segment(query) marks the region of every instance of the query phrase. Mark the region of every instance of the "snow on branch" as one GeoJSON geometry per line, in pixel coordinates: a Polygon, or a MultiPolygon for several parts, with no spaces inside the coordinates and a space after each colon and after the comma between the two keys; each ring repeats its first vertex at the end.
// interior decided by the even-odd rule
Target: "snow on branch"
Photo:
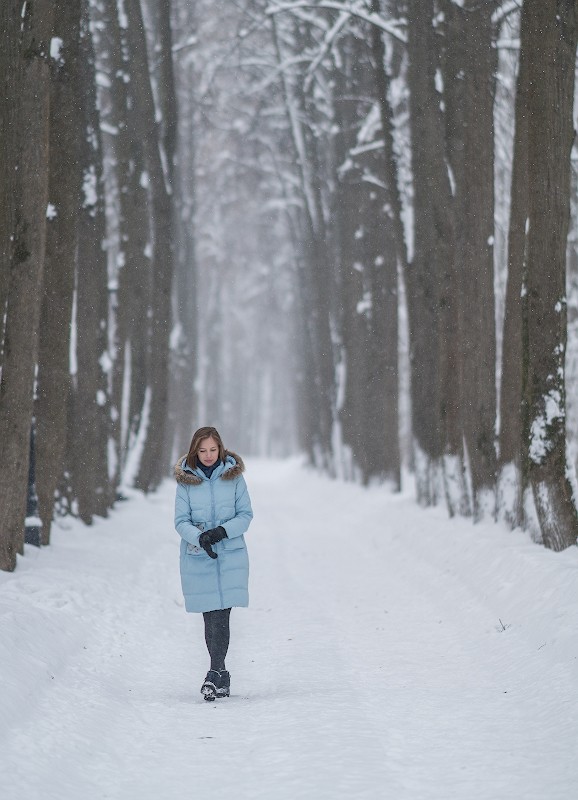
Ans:
{"type": "Polygon", "coordinates": [[[494,25],[499,25],[508,16],[513,13],[521,10],[522,4],[522,0],[509,0],[499,8],[492,14],[492,21],[494,25]]]}
{"type": "Polygon", "coordinates": [[[305,83],[305,89],[308,90],[313,74],[330,49],[337,35],[346,23],[350,16],[347,12],[341,12],[335,24],[327,34],[320,48],[318,53],[308,68],[305,83]]]}
{"type": "Polygon", "coordinates": [[[293,2],[277,2],[273,0],[265,10],[265,15],[270,16],[283,12],[291,12],[296,10],[309,8],[335,10],[344,13],[348,16],[353,16],[374,25],[404,44],[407,42],[407,37],[400,29],[400,23],[392,22],[383,19],[379,14],[366,11],[357,3],[338,2],[334,0],[322,0],[317,3],[307,2],[303,0],[297,0],[293,2]]]}
{"type": "Polygon", "coordinates": [[[196,35],[191,35],[183,42],[172,45],[172,52],[177,53],[188,48],[195,47],[198,43],[198,39],[196,35]]]}
{"type": "MultiPolygon", "coordinates": [[[[260,94],[276,81],[279,77],[286,73],[290,73],[292,67],[301,64],[311,64],[311,56],[300,55],[285,59],[282,63],[270,69],[268,76],[258,83],[251,89],[246,92],[248,96],[260,94]]],[[[244,66],[243,62],[240,66],[244,66]]]]}
{"type": "Polygon", "coordinates": [[[520,47],[520,38],[500,38],[495,42],[494,47],[496,49],[519,51],[520,47]]]}

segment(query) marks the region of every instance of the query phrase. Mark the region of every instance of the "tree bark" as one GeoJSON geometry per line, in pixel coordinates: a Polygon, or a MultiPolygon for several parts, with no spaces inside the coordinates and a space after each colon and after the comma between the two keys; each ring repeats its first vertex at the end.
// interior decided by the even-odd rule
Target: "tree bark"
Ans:
{"type": "MultiPolygon", "coordinates": [[[[175,421],[173,446],[175,458],[181,455],[190,440],[199,408],[199,400],[196,382],[198,366],[198,353],[197,316],[198,300],[196,238],[196,187],[197,149],[196,145],[198,120],[194,103],[190,90],[196,83],[195,62],[189,53],[182,53],[178,71],[184,78],[181,85],[188,87],[180,97],[178,152],[179,169],[175,183],[175,201],[178,211],[176,215],[176,236],[178,242],[173,295],[173,303],[179,328],[179,338],[174,358],[175,375],[171,385],[171,410],[175,421]]],[[[197,31],[195,9],[187,6],[179,10],[179,30],[197,31]]]]}
{"type": "MultiPolygon", "coordinates": [[[[318,467],[328,469],[331,473],[334,468],[332,443],[333,425],[336,415],[335,368],[334,343],[332,339],[332,304],[334,280],[331,270],[331,247],[326,227],[322,191],[325,176],[322,166],[321,143],[312,125],[304,125],[302,131],[304,145],[303,156],[308,165],[309,177],[307,191],[311,199],[311,205],[305,218],[307,225],[303,241],[306,266],[306,291],[310,298],[309,312],[306,319],[313,357],[313,381],[317,406],[316,423],[312,436],[314,443],[314,462],[318,467]]],[[[296,88],[297,106],[303,118],[313,120],[315,102],[314,98],[305,94],[300,81],[296,88]]]]}
{"type": "MultiPolygon", "coordinates": [[[[164,156],[167,190],[170,195],[170,204],[172,217],[172,229],[176,235],[178,228],[178,211],[177,202],[179,195],[175,180],[175,170],[177,155],[178,133],[178,116],[173,57],[173,43],[171,13],[171,0],[157,0],[158,10],[157,32],[158,36],[158,52],[155,78],[158,88],[160,120],[160,141],[164,156]]],[[[185,387],[171,387],[180,372],[174,368],[176,349],[171,346],[169,350],[168,359],[170,366],[166,413],[167,421],[161,459],[161,463],[167,465],[172,464],[172,445],[176,424],[176,419],[172,402],[175,391],[184,391],[185,387]]],[[[173,249],[173,269],[177,261],[176,248],[172,242],[173,249]]],[[[171,297],[171,309],[174,293],[172,281],[170,285],[171,297]]],[[[171,315],[171,328],[168,335],[171,336],[173,319],[171,315]]]]}
{"type": "Polygon", "coordinates": [[[416,472],[419,502],[426,506],[436,504],[441,494],[441,462],[444,446],[443,396],[440,381],[440,366],[445,358],[442,326],[440,318],[440,288],[442,272],[453,257],[452,201],[445,159],[443,128],[435,79],[438,57],[432,26],[434,9],[432,0],[409,0],[408,5],[408,42],[411,134],[415,230],[413,260],[406,273],[410,337],[412,417],[416,454],[416,472]]]}
{"type": "Polygon", "coordinates": [[[151,334],[148,350],[147,380],[150,397],[149,413],[145,444],[135,485],[146,492],[156,488],[168,470],[168,464],[164,461],[166,437],[166,418],[168,407],[168,380],[169,338],[171,330],[171,294],[173,271],[172,204],[161,160],[159,133],[152,90],[145,32],[139,0],[128,0],[126,7],[129,21],[128,35],[132,72],[132,88],[137,112],[141,122],[140,129],[143,134],[143,145],[148,174],[153,232],[152,243],[152,287],[151,334]]]}
{"type": "Polygon", "coordinates": [[[81,0],[70,0],[55,8],[54,35],[62,41],[59,57],[53,68],[51,87],[50,116],[49,212],[48,216],[44,284],[41,315],[37,398],[35,405],[36,429],[36,481],[42,530],[42,545],[49,545],[55,491],[63,469],[68,419],[67,413],[68,405],[61,400],[70,388],[70,339],[80,196],[79,140],[82,133],[78,111],[79,99],[78,64],[81,0]]]}
{"type": "Polygon", "coordinates": [[[19,175],[14,184],[15,220],[13,246],[7,295],[7,309],[0,393],[0,439],[3,449],[0,465],[0,507],[2,511],[0,534],[0,569],[13,570],[16,565],[16,552],[23,552],[30,436],[33,401],[33,385],[37,356],[40,303],[44,261],[48,176],[49,97],[50,89],[49,62],[50,39],[52,33],[53,3],[48,0],[38,0],[34,5],[27,4],[21,22],[23,74],[20,121],[20,147],[17,161],[19,175]]]}
{"type": "Polygon", "coordinates": [[[338,172],[334,192],[335,235],[340,262],[339,290],[341,298],[340,332],[345,376],[342,406],[339,410],[344,443],[350,448],[354,463],[363,483],[388,480],[395,489],[400,489],[400,456],[398,434],[398,371],[397,364],[398,330],[397,287],[398,243],[387,166],[387,148],[369,146],[375,143],[367,141],[364,121],[379,108],[372,51],[360,36],[345,36],[334,71],[335,99],[335,123],[340,131],[335,137],[336,163],[344,165],[338,172]]]}
{"type": "Polygon", "coordinates": [[[149,332],[148,310],[150,302],[150,260],[148,244],[150,236],[148,201],[138,113],[131,92],[131,66],[128,58],[127,31],[120,24],[116,0],[103,0],[90,11],[100,33],[95,43],[99,68],[107,74],[106,86],[101,88],[101,119],[106,125],[102,138],[110,163],[109,196],[115,192],[117,252],[115,292],[112,298],[113,332],[114,339],[111,387],[111,435],[115,456],[112,486],[116,492],[121,481],[129,449],[138,431],[146,388],[146,351],[149,332]]]}
{"type": "MultiPolygon", "coordinates": [[[[453,180],[455,231],[455,261],[450,260],[444,272],[444,291],[440,310],[447,326],[444,339],[448,355],[443,383],[447,385],[448,402],[445,409],[447,442],[446,447],[456,460],[456,475],[463,475],[463,441],[467,450],[472,495],[471,503],[474,520],[495,515],[495,492],[496,470],[495,434],[496,402],[495,360],[496,356],[493,260],[494,209],[493,148],[493,92],[495,65],[491,14],[494,3],[468,0],[463,8],[449,0],[442,4],[445,19],[444,56],[443,60],[446,143],[453,180]]],[[[470,510],[461,480],[461,488],[456,500],[456,510],[470,510]]]]}
{"type": "Polygon", "coordinates": [[[166,161],[166,171],[168,190],[172,193],[174,189],[174,176],[177,147],[178,124],[177,105],[173,59],[173,48],[171,18],[171,0],[156,0],[158,5],[158,30],[157,77],[159,97],[159,107],[161,122],[161,131],[160,138],[166,161]]]}
{"type": "Polygon", "coordinates": [[[527,110],[530,74],[529,65],[531,54],[529,48],[529,16],[524,14],[521,21],[521,45],[519,57],[515,104],[515,121],[508,244],[508,271],[506,292],[501,373],[499,447],[498,515],[513,528],[524,525],[523,497],[527,482],[527,451],[528,427],[523,358],[527,343],[523,347],[523,287],[526,283],[525,272],[526,250],[526,225],[528,217],[528,123],[527,110]]]}
{"type": "MultiPolygon", "coordinates": [[[[379,105],[382,133],[384,141],[385,167],[385,177],[387,185],[395,238],[397,257],[401,268],[405,273],[408,264],[407,245],[405,238],[402,215],[403,211],[398,175],[398,166],[394,148],[394,128],[393,117],[390,99],[390,78],[386,68],[385,59],[386,57],[382,31],[374,24],[371,28],[371,45],[373,57],[374,79],[377,92],[377,101],[379,105]]],[[[372,0],[371,7],[371,12],[378,15],[381,10],[380,0],[372,0]]]]}
{"type": "MultiPolygon", "coordinates": [[[[18,0],[5,0],[0,6],[0,73],[1,79],[0,86],[2,93],[0,103],[0,199],[0,346],[4,338],[4,319],[12,258],[12,237],[15,225],[15,199],[19,177],[17,167],[18,160],[19,122],[18,116],[23,70],[23,62],[21,56],[21,37],[20,32],[22,3],[18,0]]],[[[0,367],[2,363],[2,348],[0,347],[0,367]]]]}
{"type": "Polygon", "coordinates": [[[544,544],[555,551],[576,544],[578,532],[578,517],[567,472],[564,368],[566,345],[566,251],[569,220],[570,154],[574,136],[572,119],[577,39],[578,35],[576,3],[572,0],[526,0],[522,14],[527,15],[530,64],[528,103],[528,200],[527,317],[528,342],[527,361],[527,387],[530,428],[529,455],[529,474],[544,544]]]}
{"type": "Polygon", "coordinates": [[[78,502],[78,515],[87,524],[91,524],[94,515],[106,516],[112,501],[108,477],[108,418],[109,404],[106,372],[109,367],[107,348],[108,302],[108,281],[105,243],[106,239],[99,116],[97,111],[94,55],[89,25],[88,0],[82,0],[82,18],[80,44],[81,82],[81,116],[83,128],[80,144],[80,162],[82,177],[82,188],[77,257],[76,308],[77,371],[73,381],[73,413],[74,437],[72,459],[73,488],[78,502]]]}
{"type": "Polygon", "coordinates": [[[460,251],[460,241],[455,220],[456,195],[458,191],[456,175],[462,177],[464,170],[464,88],[465,49],[461,29],[460,10],[451,1],[442,5],[445,21],[440,51],[440,68],[443,79],[443,125],[445,150],[448,163],[447,168],[452,177],[448,207],[450,237],[446,243],[448,257],[440,261],[439,288],[440,359],[439,366],[439,382],[443,390],[440,396],[443,446],[443,481],[446,503],[449,515],[459,514],[465,516],[471,515],[471,500],[467,483],[464,450],[463,365],[461,343],[460,285],[459,264],[463,263],[460,251]]]}
{"type": "Polygon", "coordinates": [[[460,266],[461,336],[463,347],[463,416],[465,440],[470,463],[474,522],[486,516],[494,518],[496,507],[496,451],[495,432],[496,410],[496,356],[493,251],[494,231],[494,149],[493,110],[495,63],[492,21],[493,0],[468,0],[463,17],[463,31],[467,58],[465,71],[464,154],[463,192],[457,207],[461,212],[457,227],[463,235],[463,262],[460,266]]]}

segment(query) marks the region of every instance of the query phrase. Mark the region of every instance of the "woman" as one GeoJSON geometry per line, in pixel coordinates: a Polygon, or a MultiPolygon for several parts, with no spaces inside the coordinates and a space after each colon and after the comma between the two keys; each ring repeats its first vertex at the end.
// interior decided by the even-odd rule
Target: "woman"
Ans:
{"type": "Polygon", "coordinates": [[[208,701],[230,696],[230,676],[224,664],[229,644],[229,617],[232,606],[248,607],[248,555],[243,534],[248,528],[253,515],[247,487],[243,477],[244,465],[239,456],[224,449],[220,435],[214,427],[202,427],[194,433],[188,454],[180,458],[174,469],[177,485],[175,508],[175,528],[181,537],[180,560],[181,581],[187,612],[203,612],[205,627],[205,639],[210,657],[210,667],[200,691],[208,701]]]}

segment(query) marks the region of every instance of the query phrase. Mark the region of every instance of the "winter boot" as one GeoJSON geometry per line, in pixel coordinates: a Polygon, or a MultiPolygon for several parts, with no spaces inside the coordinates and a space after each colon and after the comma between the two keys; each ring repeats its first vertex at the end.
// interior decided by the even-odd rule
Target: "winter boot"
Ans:
{"type": "Polygon", "coordinates": [[[214,701],[218,695],[217,692],[220,685],[220,673],[214,670],[209,670],[204,681],[200,691],[206,701],[214,701]]]}
{"type": "Polygon", "coordinates": [[[219,673],[219,683],[217,684],[216,697],[219,698],[230,697],[230,673],[226,670],[221,670],[219,673]]]}

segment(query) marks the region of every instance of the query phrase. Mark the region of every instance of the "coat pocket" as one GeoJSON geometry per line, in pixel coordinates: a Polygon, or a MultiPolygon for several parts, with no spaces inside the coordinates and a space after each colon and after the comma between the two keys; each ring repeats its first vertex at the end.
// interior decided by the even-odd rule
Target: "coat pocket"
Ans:
{"type": "MultiPolygon", "coordinates": [[[[186,554],[195,556],[202,555],[205,551],[197,544],[187,543],[186,550],[186,554]]],[[[205,523],[201,522],[193,522],[193,525],[201,532],[205,530],[205,523]]]]}
{"type": "Polygon", "coordinates": [[[222,540],[223,549],[226,551],[232,551],[237,550],[246,549],[245,539],[243,535],[227,539],[222,540]]]}

